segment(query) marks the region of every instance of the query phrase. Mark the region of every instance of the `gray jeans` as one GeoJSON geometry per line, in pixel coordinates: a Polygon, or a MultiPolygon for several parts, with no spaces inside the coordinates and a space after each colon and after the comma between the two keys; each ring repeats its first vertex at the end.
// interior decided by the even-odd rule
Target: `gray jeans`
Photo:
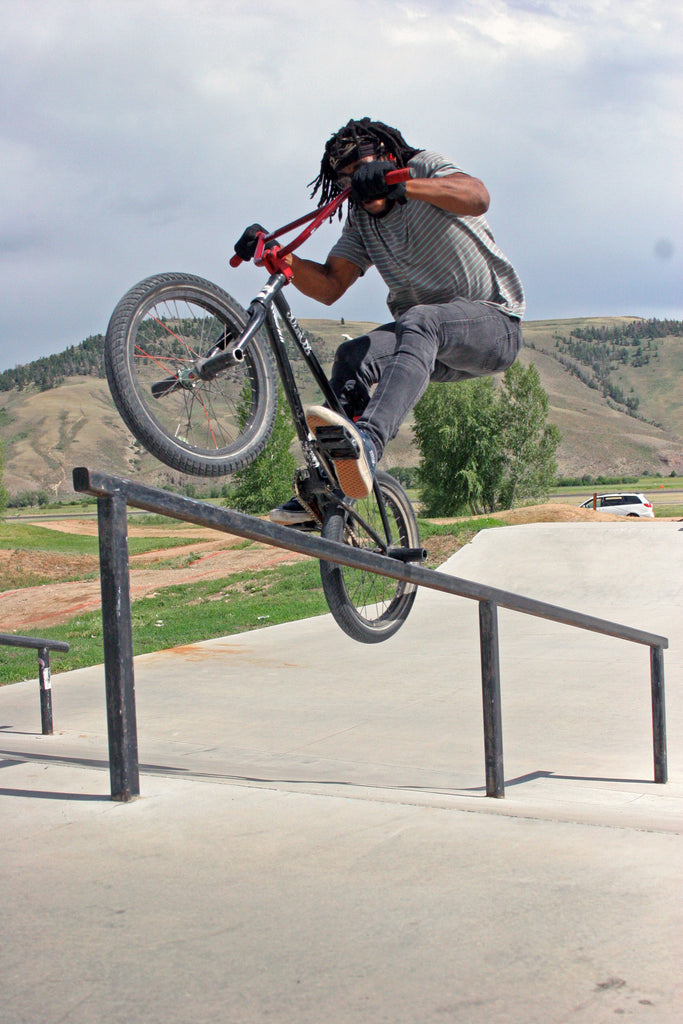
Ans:
{"type": "Polygon", "coordinates": [[[500,372],[508,368],[517,357],[522,341],[521,322],[484,302],[459,299],[450,303],[414,306],[395,322],[384,325],[363,336],[343,343],[336,352],[331,377],[331,384],[345,411],[375,442],[379,459],[385,446],[397,433],[402,422],[425,391],[430,381],[458,381],[500,372]],[[377,388],[371,396],[371,388],[376,384],[377,388]]]}

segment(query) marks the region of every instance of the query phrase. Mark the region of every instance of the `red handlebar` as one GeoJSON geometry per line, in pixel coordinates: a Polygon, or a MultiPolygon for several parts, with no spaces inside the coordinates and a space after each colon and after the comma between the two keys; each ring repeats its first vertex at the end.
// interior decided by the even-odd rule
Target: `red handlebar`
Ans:
{"type": "MultiPolygon", "coordinates": [[[[279,259],[291,253],[307,240],[314,231],[327,219],[333,216],[336,211],[349,196],[352,188],[347,188],[324,206],[278,229],[270,234],[260,236],[256,251],[254,255],[254,262],[258,265],[269,242],[273,241],[279,236],[307,223],[308,225],[295,239],[286,246],[275,250],[275,258],[279,259]]],[[[398,168],[387,173],[385,177],[386,183],[390,185],[410,179],[410,168],[398,168]]],[[[237,268],[243,261],[236,253],[229,261],[231,267],[237,268]]]]}

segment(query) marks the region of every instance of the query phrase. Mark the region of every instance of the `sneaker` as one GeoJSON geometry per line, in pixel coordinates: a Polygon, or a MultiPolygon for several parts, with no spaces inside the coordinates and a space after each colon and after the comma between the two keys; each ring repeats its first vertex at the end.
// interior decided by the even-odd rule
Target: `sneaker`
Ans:
{"type": "Polygon", "coordinates": [[[350,420],[323,406],[311,406],[306,411],[307,424],[316,437],[322,448],[333,462],[340,486],[346,496],[356,499],[365,497],[372,491],[377,461],[376,447],[368,434],[354,425],[350,420]]]}
{"type": "Polygon", "coordinates": [[[292,499],[280,506],[271,510],[268,517],[270,521],[283,525],[290,526],[294,526],[312,529],[317,526],[316,520],[312,517],[310,513],[295,496],[292,499]]]}

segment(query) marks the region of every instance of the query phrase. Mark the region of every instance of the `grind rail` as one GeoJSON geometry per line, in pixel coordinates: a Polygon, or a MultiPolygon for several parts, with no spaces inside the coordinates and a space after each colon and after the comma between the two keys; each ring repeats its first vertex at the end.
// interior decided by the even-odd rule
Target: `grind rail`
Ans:
{"type": "Polygon", "coordinates": [[[0,633],[0,645],[37,649],[39,677],[42,735],[53,735],[53,715],[51,689],[50,650],[64,653],[69,651],[69,646],[67,642],[0,633]]]}
{"type": "Polygon", "coordinates": [[[321,538],[224,508],[81,467],[73,469],[74,490],[97,497],[105,677],[112,800],[129,801],[140,794],[133,663],[132,630],[127,534],[127,505],[151,512],[391,578],[478,601],[479,613],[485,756],[486,796],[498,798],[504,797],[502,721],[497,607],[500,607],[647,646],[650,650],[654,782],[667,783],[667,762],[663,652],[668,646],[668,638],[502,590],[321,538]]]}

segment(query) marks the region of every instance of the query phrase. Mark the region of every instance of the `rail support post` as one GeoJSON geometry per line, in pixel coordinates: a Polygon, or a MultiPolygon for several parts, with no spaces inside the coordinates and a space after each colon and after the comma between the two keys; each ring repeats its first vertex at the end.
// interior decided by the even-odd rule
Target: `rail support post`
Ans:
{"type": "Polygon", "coordinates": [[[110,768],[111,799],[125,802],[135,799],[140,794],[134,679],[126,504],[126,500],[119,492],[109,496],[98,498],[98,517],[105,676],[110,768]]]}
{"type": "Polygon", "coordinates": [[[497,607],[493,601],[481,600],[479,606],[481,661],[485,752],[486,786],[487,797],[504,798],[504,778],[501,699],[497,607]]]}
{"type": "Polygon", "coordinates": [[[45,647],[41,647],[38,651],[38,658],[42,735],[53,735],[53,720],[51,686],[50,661],[49,648],[45,647]]]}
{"type": "Polygon", "coordinates": [[[654,766],[655,782],[665,784],[668,779],[664,682],[664,671],[663,648],[655,646],[650,646],[652,709],[654,766]]]}

